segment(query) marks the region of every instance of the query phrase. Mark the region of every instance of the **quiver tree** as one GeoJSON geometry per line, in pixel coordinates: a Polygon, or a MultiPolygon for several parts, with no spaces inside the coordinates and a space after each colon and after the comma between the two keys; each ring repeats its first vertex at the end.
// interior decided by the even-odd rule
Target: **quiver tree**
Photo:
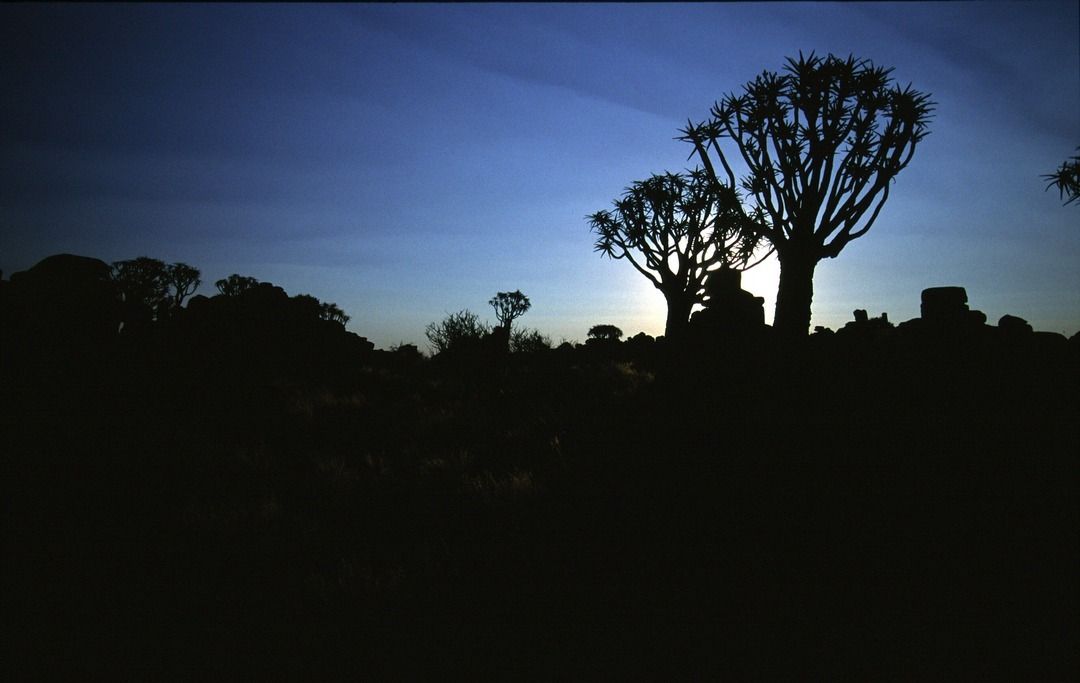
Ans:
{"type": "MultiPolygon", "coordinates": [[[[1046,191],[1055,186],[1059,192],[1059,198],[1063,199],[1065,206],[1080,199],[1080,155],[1076,155],[1064,162],[1054,173],[1044,175],[1043,178],[1049,181],[1046,191]]],[[[1080,153],[1080,146],[1076,149],[1080,153]]]]}
{"type": "Polygon", "coordinates": [[[488,303],[494,308],[496,317],[500,325],[509,331],[513,321],[523,315],[531,306],[530,299],[519,290],[512,292],[499,292],[488,303]]]}
{"type": "Polygon", "coordinates": [[[144,306],[147,310],[146,316],[150,317],[161,309],[168,299],[169,287],[166,276],[166,265],[160,260],[147,257],[139,257],[134,259],[118,261],[112,264],[113,278],[123,295],[126,304],[130,306],[144,306]]]}
{"type": "Polygon", "coordinates": [[[603,341],[617,342],[622,338],[624,334],[622,330],[615,325],[607,324],[600,324],[594,326],[589,329],[587,334],[588,338],[603,341]]]}
{"type": "Polygon", "coordinates": [[[720,186],[736,185],[735,165],[748,169],[740,184],[755,208],[764,212],[767,220],[750,223],[774,246],[781,267],[774,324],[779,332],[804,336],[809,329],[814,270],[821,258],[837,256],[848,243],[869,231],[888,197],[892,180],[910,161],[918,143],[925,137],[933,105],[926,94],[895,84],[889,70],[857,58],[818,57],[812,54],[788,60],[782,73],[765,71],[738,93],[729,94],[713,105],[710,119],[700,124],[688,123],[680,139],[691,142],[709,177],[720,186]]]}
{"type": "Polygon", "coordinates": [[[166,284],[171,291],[172,305],[173,310],[181,307],[185,299],[195,292],[201,283],[200,272],[197,268],[184,263],[175,263],[166,267],[165,274],[166,284]]]}
{"type": "Polygon", "coordinates": [[[233,273],[226,278],[215,281],[215,286],[223,296],[237,296],[257,286],[259,282],[255,277],[243,276],[233,273]]]}
{"type": "Polygon", "coordinates": [[[595,250],[612,259],[625,259],[663,294],[667,303],[665,334],[669,337],[681,334],[686,329],[693,305],[703,303],[705,281],[708,272],[724,267],[743,270],[759,263],[767,254],[750,264],[761,241],[762,229],[753,225],[763,217],[760,212],[743,210],[734,187],[721,187],[699,168],[683,173],[667,173],[634,182],[614,204],[614,211],[603,210],[586,217],[597,236],[595,250]]]}
{"type": "Polygon", "coordinates": [[[160,260],[146,257],[139,257],[135,259],[113,262],[112,267],[112,277],[119,287],[127,304],[131,306],[142,307],[145,315],[149,317],[167,314],[181,307],[184,300],[196,290],[201,282],[199,269],[184,263],[166,264],[160,260]]]}
{"type": "Polygon", "coordinates": [[[351,319],[337,304],[323,301],[320,305],[320,319],[337,323],[343,326],[351,319]]]}

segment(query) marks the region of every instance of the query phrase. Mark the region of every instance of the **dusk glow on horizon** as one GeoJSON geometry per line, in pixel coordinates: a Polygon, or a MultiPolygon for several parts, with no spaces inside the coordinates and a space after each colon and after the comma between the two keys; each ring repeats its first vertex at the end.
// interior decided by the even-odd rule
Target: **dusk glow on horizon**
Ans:
{"type": "MultiPolygon", "coordinates": [[[[816,269],[812,324],[840,328],[858,307],[898,322],[918,316],[922,288],[960,284],[991,325],[1007,313],[1027,319],[1035,329],[1072,335],[1080,331],[1080,208],[1064,205],[1042,176],[1052,172],[1080,146],[1080,6],[1074,1],[915,3],[132,5],[19,4],[0,7],[4,106],[0,111],[0,266],[5,278],[59,252],[113,261],[144,256],[192,265],[202,270],[201,294],[214,295],[214,281],[235,272],[337,304],[352,317],[347,327],[385,349],[401,341],[425,348],[424,326],[466,307],[492,321],[488,300],[498,291],[522,290],[533,304],[520,323],[552,338],[583,341],[590,326],[605,323],[633,333],[663,334],[664,297],[627,264],[597,255],[585,216],[607,207],[635,180],[693,167],[692,146],[677,140],[681,126],[706,119],[714,101],[799,53],[852,55],[892,69],[895,80],[932,95],[935,113],[909,167],[899,174],[874,228],[816,269]]],[[[772,260],[743,276],[743,287],[766,299],[766,320],[772,322],[778,269],[772,260]]]]}

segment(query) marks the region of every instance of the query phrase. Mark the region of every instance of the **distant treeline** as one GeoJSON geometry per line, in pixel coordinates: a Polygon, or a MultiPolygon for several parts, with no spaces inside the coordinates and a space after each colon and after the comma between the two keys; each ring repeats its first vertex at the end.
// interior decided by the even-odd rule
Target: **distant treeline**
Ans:
{"type": "MultiPolygon", "coordinates": [[[[419,362],[423,356],[415,346],[403,344],[381,353],[369,340],[343,327],[349,318],[338,306],[309,295],[288,295],[281,287],[236,273],[215,283],[220,293],[212,297],[192,295],[199,283],[199,270],[185,264],[167,264],[147,257],[112,264],[88,257],[59,253],[0,283],[0,308],[5,366],[11,373],[61,373],[79,365],[109,364],[121,368],[130,358],[165,363],[169,369],[210,376],[245,375],[253,379],[333,377],[359,369],[386,355],[388,362],[419,362]]],[[[563,342],[556,347],[537,330],[509,327],[530,306],[528,298],[519,292],[501,292],[491,301],[502,324],[493,328],[466,309],[426,327],[433,353],[442,361],[494,365],[507,353],[600,353],[612,358],[644,361],[672,348],[677,355],[689,351],[704,358],[723,354],[726,346],[780,344],[774,329],[764,324],[763,300],[741,289],[739,271],[722,270],[712,274],[703,297],[704,309],[693,314],[685,331],[671,339],[639,333],[623,341],[623,331],[611,324],[594,324],[584,345],[563,342]]],[[[1071,344],[1060,334],[1034,331],[1024,319],[1006,314],[995,326],[987,325],[985,314],[968,308],[966,291],[959,287],[938,287],[923,291],[921,317],[895,325],[884,314],[874,319],[861,310],[839,331],[819,327],[808,338],[783,341],[783,346],[840,347],[854,344],[881,349],[899,344],[958,344],[981,348],[1026,346],[1061,353],[1071,344]]],[[[1080,332],[1070,340],[1074,351],[1080,347],[1080,332]]]]}

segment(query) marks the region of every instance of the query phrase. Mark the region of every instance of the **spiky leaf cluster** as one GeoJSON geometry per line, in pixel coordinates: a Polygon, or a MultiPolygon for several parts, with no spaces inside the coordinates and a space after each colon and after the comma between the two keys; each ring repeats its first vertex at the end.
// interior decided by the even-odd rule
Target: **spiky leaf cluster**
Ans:
{"type": "MultiPolygon", "coordinates": [[[[1046,189],[1056,187],[1059,192],[1059,198],[1064,200],[1065,206],[1080,199],[1080,154],[1064,162],[1054,173],[1042,176],[1050,182],[1046,189]]],[[[1076,151],[1080,151],[1079,146],[1076,151]]]]}
{"type": "Polygon", "coordinates": [[[803,240],[826,256],[834,256],[849,242],[868,231],[888,198],[890,182],[909,163],[918,143],[926,136],[934,102],[925,94],[893,82],[890,69],[874,66],[869,60],[801,55],[790,59],[781,73],[765,71],[737,93],[729,94],[713,105],[710,119],[699,124],[688,123],[680,139],[691,142],[710,176],[722,183],[738,184],[770,219],[758,224],[776,247],[792,240],[803,240]],[[733,162],[741,162],[749,172],[737,180],[733,162]],[[710,153],[719,160],[719,169],[711,162],[710,153]],[[732,143],[738,154],[729,156],[732,143]]]}
{"type": "Polygon", "coordinates": [[[155,312],[179,308],[185,299],[197,289],[200,283],[200,271],[196,268],[184,263],[167,264],[157,258],[139,257],[135,259],[117,261],[112,264],[112,276],[128,302],[142,304],[155,312]]]}
{"type": "Polygon", "coordinates": [[[746,269],[761,243],[761,230],[750,225],[763,218],[762,214],[743,211],[738,193],[731,187],[718,186],[701,168],[682,173],[663,173],[633,183],[614,204],[614,209],[598,211],[586,218],[597,238],[593,249],[610,258],[627,260],[659,289],[675,287],[700,290],[707,272],[723,267],[746,269]]]}
{"type": "Polygon", "coordinates": [[[494,309],[499,324],[504,327],[509,327],[513,321],[525,313],[531,306],[530,299],[519,290],[511,292],[499,292],[488,302],[494,309]]]}
{"type": "Polygon", "coordinates": [[[223,279],[216,281],[215,284],[220,293],[226,296],[238,296],[244,292],[257,286],[259,282],[256,278],[248,276],[243,276],[234,273],[223,279]]]}

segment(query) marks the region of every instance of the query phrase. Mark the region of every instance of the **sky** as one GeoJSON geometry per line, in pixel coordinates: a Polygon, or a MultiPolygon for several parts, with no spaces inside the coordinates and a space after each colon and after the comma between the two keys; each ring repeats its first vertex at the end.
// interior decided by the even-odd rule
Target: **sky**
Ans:
{"type": "MultiPolygon", "coordinates": [[[[799,52],[858,56],[893,69],[895,80],[931,94],[937,105],[928,135],[894,185],[875,227],[816,270],[812,324],[840,328],[858,307],[896,322],[919,316],[919,292],[928,286],[964,285],[971,305],[995,323],[1004,314],[1019,315],[1039,329],[1072,335],[1080,330],[1080,207],[1063,204],[1040,175],[1052,172],[1080,146],[1080,4],[1067,2],[564,4],[4,4],[0,10],[0,266],[5,278],[54,253],[75,253],[111,261],[146,256],[194,265],[202,271],[201,294],[214,295],[213,281],[237,272],[336,303],[353,318],[347,327],[383,348],[406,342],[425,348],[424,326],[463,308],[495,321],[487,301],[498,291],[522,290],[534,306],[517,324],[538,329],[554,340],[583,341],[591,325],[613,323],[628,333],[663,333],[665,300],[629,263],[599,257],[585,216],[608,207],[634,180],[694,166],[689,145],[675,139],[686,122],[706,120],[712,103],[799,52]]],[[[766,320],[772,319],[779,269],[770,261],[744,275],[743,287],[766,299],[766,320]]]]}

